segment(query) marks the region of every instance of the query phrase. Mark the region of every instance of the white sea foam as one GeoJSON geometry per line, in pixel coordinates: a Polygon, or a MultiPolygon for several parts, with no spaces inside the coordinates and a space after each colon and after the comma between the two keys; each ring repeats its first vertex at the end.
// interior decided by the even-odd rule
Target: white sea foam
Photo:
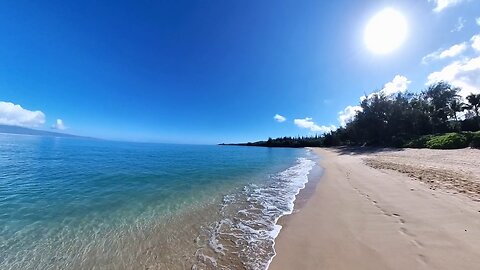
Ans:
{"type": "Polygon", "coordinates": [[[241,264],[247,269],[267,269],[275,255],[274,243],[282,227],[277,224],[280,217],[292,213],[294,208],[294,202],[301,189],[303,189],[308,181],[308,175],[316,162],[306,158],[299,158],[294,166],[272,176],[264,185],[254,184],[247,185],[240,192],[224,196],[221,212],[223,219],[206,229],[209,241],[208,249],[202,246],[200,253],[204,256],[209,256],[215,259],[215,267],[206,260],[195,267],[204,268],[228,268],[233,263],[241,264]]]}

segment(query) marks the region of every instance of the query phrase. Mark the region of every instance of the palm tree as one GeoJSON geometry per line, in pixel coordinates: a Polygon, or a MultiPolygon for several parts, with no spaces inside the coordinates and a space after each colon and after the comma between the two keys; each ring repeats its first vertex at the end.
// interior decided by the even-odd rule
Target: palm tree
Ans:
{"type": "Polygon", "coordinates": [[[449,111],[449,115],[453,117],[456,123],[457,121],[458,123],[457,112],[462,112],[465,108],[465,104],[457,99],[454,99],[449,102],[448,107],[449,111]]]}
{"type": "Polygon", "coordinates": [[[477,118],[479,116],[480,104],[480,94],[473,94],[473,93],[466,97],[466,98],[469,103],[469,104],[468,108],[474,111],[477,118]]]}
{"type": "Polygon", "coordinates": [[[428,113],[431,120],[432,125],[434,133],[439,132],[444,132],[448,130],[448,121],[450,116],[453,116],[449,107],[450,104],[453,100],[458,99],[458,93],[461,89],[457,88],[446,82],[443,81],[432,84],[426,90],[422,92],[421,97],[427,102],[429,109],[428,113]]]}

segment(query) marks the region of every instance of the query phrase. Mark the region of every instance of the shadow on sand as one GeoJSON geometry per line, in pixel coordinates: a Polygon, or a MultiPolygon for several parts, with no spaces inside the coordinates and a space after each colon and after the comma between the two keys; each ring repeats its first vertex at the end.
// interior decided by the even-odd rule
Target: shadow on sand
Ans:
{"type": "Polygon", "coordinates": [[[397,152],[404,151],[404,149],[400,148],[392,148],[372,147],[359,147],[344,146],[340,147],[328,148],[328,149],[337,153],[341,155],[353,155],[370,154],[386,152],[397,152]]]}

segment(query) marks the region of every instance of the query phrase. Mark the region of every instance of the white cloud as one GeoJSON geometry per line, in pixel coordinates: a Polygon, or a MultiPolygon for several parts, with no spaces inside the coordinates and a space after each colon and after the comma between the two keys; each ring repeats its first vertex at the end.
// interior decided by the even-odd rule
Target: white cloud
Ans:
{"type": "Polygon", "coordinates": [[[40,111],[31,111],[23,108],[19,105],[8,102],[0,101],[0,124],[28,127],[39,127],[45,123],[45,114],[40,111]]]}
{"type": "Polygon", "coordinates": [[[479,25],[480,27],[480,17],[476,18],[475,20],[478,26],[479,25]]]}
{"type": "Polygon", "coordinates": [[[359,106],[347,106],[344,110],[339,112],[338,115],[338,119],[341,126],[346,126],[346,124],[354,119],[357,113],[357,112],[362,111],[362,108],[359,106]]]}
{"type": "Polygon", "coordinates": [[[275,114],[273,118],[274,118],[275,121],[279,122],[279,123],[287,121],[285,120],[287,119],[283,116],[278,114],[275,114]]]}
{"type": "Polygon", "coordinates": [[[429,54],[422,59],[422,63],[426,64],[427,63],[432,60],[434,60],[448,58],[454,57],[459,55],[464,52],[467,48],[467,46],[466,41],[462,43],[456,44],[445,50],[439,50],[429,54]]]}
{"type": "Polygon", "coordinates": [[[476,56],[478,57],[463,59],[465,60],[456,61],[444,67],[439,71],[431,73],[427,79],[427,85],[440,81],[446,81],[450,83],[455,86],[462,88],[460,95],[465,97],[467,95],[471,93],[480,93],[480,56],[476,56]]]}
{"type": "Polygon", "coordinates": [[[403,93],[407,90],[408,86],[411,82],[404,76],[400,75],[396,75],[392,81],[385,84],[384,88],[380,91],[386,95],[390,95],[395,94],[401,92],[403,93]]]}
{"type": "Polygon", "coordinates": [[[476,34],[470,39],[471,47],[476,51],[477,55],[455,61],[445,66],[440,70],[429,74],[427,78],[427,85],[440,81],[446,81],[457,87],[461,87],[460,95],[464,97],[472,93],[480,93],[480,57],[478,54],[480,51],[480,34],[476,34]]]}
{"type": "Polygon", "coordinates": [[[309,117],[307,117],[303,119],[294,119],[294,124],[301,128],[308,129],[312,131],[313,132],[319,132],[326,133],[336,129],[337,128],[333,125],[327,126],[320,126],[313,122],[313,119],[309,117]]]}
{"type": "MultiPolygon", "coordinates": [[[[385,84],[383,88],[379,91],[371,94],[366,97],[364,96],[360,97],[360,102],[367,98],[371,98],[375,95],[382,94],[386,96],[392,96],[398,93],[402,93],[406,92],[408,87],[411,82],[407,77],[400,75],[396,75],[393,80],[385,84]]],[[[341,126],[345,126],[349,122],[353,120],[357,112],[362,111],[362,108],[359,106],[348,106],[343,110],[338,113],[338,120],[341,126]]]]}
{"type": "Polygon", "coordinates": [[[362,101],[366,98],[371,98],[375,95],[382,94],[386,96],[390,96],[394,95],[398,93],[403,93],[407,90],[408,86],[411,82],[412,81],[408,80],[405,76],[400,75],[396,75],[391,82],[386,83],[382,89],[367,96],[367,97],[363,96],[359,99],[362,101]]]}
{"type": "Polygon", "coordinates": [[[448,49],[441,52],[439,56],[441,58],[454,57],[460,54],[466,50],[467,46],[465,42],[464,43],[456,44],[452,46],[448,49]]]}
{"type": "Polygon", "coordinates": [[[452,32],[458,32],[462,30],[464,28],[466,21],[463,17],[459,17],[455,26],[451,31],[452,32]]]}
{"type": "Polygon", "coordinates": [[[433,10],[436,12],[440,12],[446,8],[451,7],[460,3],[464,1],[462,0],[428,0],[429,2],[433,2],[435,3],[435,7],[433,10]]]}
{"type": "Polygon", "coordinates": [[[53,129],[64,130],[66,129],[66,127],[62,119],[57,119],[55,124],[52,127],[53,129]]]}
{"type": "Polygon", "coordinates": [[[431,61],[435,59],[439,59],[440,51],[438,50],[436,51],[431,53],[427,55],[422,58],[422,63],[425,64],[426,64],[431,61]]]}
{"type": "Polygon", "coordinates": [[[474,35],[471,39],[471,43],[472,43],[471,45],[474,50],[475,48],[475,50],[480,52],[480,34],[476,34],[478,35],[474,35]]]}

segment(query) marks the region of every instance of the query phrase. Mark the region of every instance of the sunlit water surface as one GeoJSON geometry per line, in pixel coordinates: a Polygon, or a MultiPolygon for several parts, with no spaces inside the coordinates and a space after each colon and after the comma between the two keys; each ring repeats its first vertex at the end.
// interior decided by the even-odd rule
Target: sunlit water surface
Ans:
{"type": "Polygon", "coordinates": [[[0,269],[243,269],[265,269],[274,255],[273,244],[279,228],[275,223],[279,217],[292,211],[294,197],[306,183],[308,174],[314,165],[312,152],[302,149],[276,149],[249,147],[147,144],[0,134],[0,269]]]}

